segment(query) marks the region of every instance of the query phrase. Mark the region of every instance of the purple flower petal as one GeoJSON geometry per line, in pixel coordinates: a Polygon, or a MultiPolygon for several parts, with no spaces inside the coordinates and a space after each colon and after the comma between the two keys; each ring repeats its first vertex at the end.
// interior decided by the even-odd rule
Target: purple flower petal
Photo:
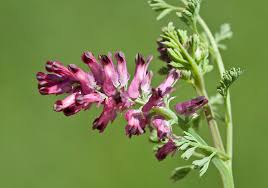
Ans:
{"type": "Polygon", "coordinates": [[[193,114],[198,110],[208,103],[208,101],[204,96],[200,96],[196,98],[182,103],[178,103],[175,107],[177,113],[182,115],[189,116],[193,114]]]}
{"type": "Polygon", "coordinates": [[[71,78],[73,77],[73,75],[64,65],[59,62],[55,61],[48,61],[46,65],[46,69],[48,72],[52,72],[57,74],[63,76],[71,78]]]}
{"type": "Polygon", "coordinates": [[[93,125],[93,129],[97,129],[101,134],[104,131],[108,124],[110,122],[114,121],[114,120],[116,117],[116,105],[115,101],[111,98],[107,99],[106,100],[104,106],[103,111],[100,116],[96,119],[94,120],[93,125]]]}
{"type": "Polygon", "coordinates": [[[160,161],[164,160],[168,155],[176,152],[177,148],[177,147],[171,138],[165,145],[158,149],[158,150],[156,154],[156,158],[160,161]]]}
{"type": "Polygon", "coordinates": [[[113,63],[111,57],[110,53],[109,56],[104,55],[100,56],[100,61],[104,68],[104,72],[105,76],[103,86],[102,86],[105,93],[109,96],[111,96],[115,94],[116,93],[116,89],[120,84],[118,80],[118,75],[117,71],[116,71],[113,63]]]}
{"type": "Polygon", "coordinates": [[[147,103],[143,106],[142,110],[144,113],[148,113],[152,108],[156,106],[160,106],[160,103],[162,98],[161,91],[159,90],[153,89],[152,92],[152,94],[147,103]]]}
{"type": "Polygon", "coordinates": [[[169,135],[171,131],[170,127],[169,122],[164,119],[164,117],[160,116],[155,116],[154,118],[153,116],[152,124],[155,129],[156,127],[158,138],[161,140],[168,136],[169,135]]]}
{"type": "Polygon", "coordinates": [[[146,62],[144,59],[139,53],[136,57],[136,67],[134,77],[128,89],[129,96],[134,99],[138,98],[140,95],[140,89],[141,83],[144,79],[146,77],[147,69],[149,64],[152,60],[152,56],[149,56],[146,62]]]}
{"type": "Polygon", "coordinates": [[[102,85],[104,80],[104,76],[103,78],[104,72],[102,66],[99,64],[94,56],[91,52],[84,52],[84,53],[81,58],[84,63],[88,65],[89,69],[90,68],[93,75],[95,79],[99,85],[102,85]]]}
{"type": "Polygon", "coordinates": [[[73,105],[73,103],[74,105],[76,101],[76,97],[78,93],[74,93],[70,95],[65,98],[66,99],[56,101],[54,105],[54,110],[57,112],[63,111],[65,109],[73,105]]]}
{"type": "Polygon", "coordinates": [[[152,92],[151,83],[152,78],[153,76],[153,72],[151,71],[147,71],[147,72],[144,78],[141,83],[141,90],[143,94],[148,95],[152,92]]]}
{"type": "Polygon", "coordinates": [[[128,123],[126,127],[125,128],[126,135],[131,138],[133,134],[134,135],[140,135],[144,133],[146,131],[144,130],[147,123],[147,119],[144,116],[141,111],[137,110],[128,110],[125,115],[125,119],[126,119],[128,123]]]}
{"type": "Polygon", "coordinates": [[[72,72],[74,76],[73,76],[75,80],[79,81],[83,92],[85,94],[91,93],[96,85],[94,78],[89,74],[88,74],[81,69],[76,66],[77,65],[71,64],[69,66],[68,64],[68,69],[72,72]]]}
{"type": "Polygon", "coordinates": [[[173,86],[178,80],[180,78],[180,74],[174,69],[172,70],[171,70],[167,77],[164,81],[163,83],[158,86],[158,88],[161,92],[163,96],[164,95],[168,94],[171,90],[173,86]]]}
{"type": "Polygon", "coordinates": [[[126,62],[124,54],[121,52],[119,52],[115,54],[115,57],[117,61],[117,66],[119,77],[120,87],[125,87],[127,85],[129,78],[129,74],[127,70],[126,62]]]}

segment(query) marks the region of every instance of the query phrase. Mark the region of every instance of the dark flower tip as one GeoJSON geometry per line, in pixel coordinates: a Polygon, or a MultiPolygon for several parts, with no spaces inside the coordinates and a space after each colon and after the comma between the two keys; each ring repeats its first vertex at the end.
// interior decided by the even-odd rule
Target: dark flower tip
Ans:
{"type": "Polygon", "coordinates": [[[46,76],[46,74],[42,72],[38,72],[36,75],[36,79],[39,81],[41,81],[45,80],[46,76]]]}
{"type": "Polygon", "coordinates": [[[136,64],[145,64],[145,61],[143,56],[139,53],[136,55],[136,64]]]}
{"type": "Polygon", "coordinates": [[[102,64],[107,65],[105,64],[110,64],[111,63],[111,59],[106,55],[100,55],[99,57],[102,64]]]}
{"type": "Polygon", "coordinates": [[[156,158],[160,161],[164,160],[168,155],[174,153],[176,151],[177,147],[173,141],[173,140],[170,139],[165,145],[158,149],[158,150],[156,154],[156,158]]]}
{"type": "Polygon", "coordinates": [[[84,63],[88,64],[96,61],[94,55],[90,52],[84,52],[81,58],[84,63]]]}
{"type": "Polygon", "coordinates": [[[79,71],[79,68],[74,64],[70,64],[69,66],[68,64],[68,68],[71,72],[75,73],[79,71]]]}
{"type": "Polygon", "coordinates": [[[115,58],[116,58],[118,62],[123,62],[125,59],[124,53],[120,51],[116,53],[115,54],[115,58]]]}
{"type": "Polygon", "coordinates": [[[45,87],[41,87],[40,89],[39,87],[39,93],[42,95],[49,95],[49,89],[45,87]]]}

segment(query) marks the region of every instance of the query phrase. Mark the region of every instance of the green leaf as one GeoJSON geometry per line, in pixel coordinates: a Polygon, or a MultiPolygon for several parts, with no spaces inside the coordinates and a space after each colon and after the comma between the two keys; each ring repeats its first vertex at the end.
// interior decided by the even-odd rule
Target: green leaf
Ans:
{"type": "Polygon", "coordinates": [[[199,15],[201,0],[186,0],[186,6],[184,10],[180,12],[177,12],[177,14],[181,19],[184,22],[189,26],[193,26],[196,27],[197,16],[199,15]]]}
{"type": "Polygon", "coordinates": [[[182,159],[187,160],[193,155],[197,147],[193,147],[188,149],[181,155],[182,159]]]}
{"type": "Polygon", "coordinates": [[[174,169],[171,175],[171,179],[175,182],[184,178],[195,168],[191,165],[188,166],[179,167],[175,169],[174,169]]]}
{"type": "Polygon", "coordinates": [[[243,71],[239,68],[233,68],[229,70],[224,73],[220,82],[220,84],[217,88],[217,91],[224,97],[226,97],[229,87],[242,75],[243,71]]]}
{"type": "Polygon", "coordinates": [[[211,155],[200,160],[196,160],[192,162],[194,163],[192,163],[195,167],[200,168],[200,176],[203,176],[206,172],[207,171],[211,160],[216,154],[215,152],[211,154],[211,155]]]}
{"type": "Polygon", "coordinates": [[[182,150],[186,150],[190,145],[190,143],[183,143],[185,144],[181,145],[179,149],[182,150]]]}
{"type": "Polygon", "coordinates": [[[229,39],[231,39],[233,35],[233,31],[232,33],[230,24],[226,23],[222,25],[221,24],[220,31],[215,34],[215,39],[218,45],[218,47],[224,50],[228,48],[223,44],[220,43],[223,41],[229,39]]]}
{"type": "Polygon", "coordinates": [[[226,23],[222,25],[221,24],[220,31],[221,32],[217,32],[215,35],[215,40],[218,42],[228,39],[231,39],[233,35],[233,31],[232,33],[230,24],[226,23]]]}
{"type": "Polygon", "coordinates": [[[152,1],[148,1],[150,7],[157,12],[161,12],[160,13],[157,18],[157,20],[159,20],[163,18],[167,15],[173,11],[177,9],[177,7],[171,5],[162,0],[150,0],[152,1]]]}
{"type": "Polygon", "coordinates": [[[171,10],[173,9],[166,9],[164,10],[158,15],[157,20],[160,20],[173,11],[171,10]]]}

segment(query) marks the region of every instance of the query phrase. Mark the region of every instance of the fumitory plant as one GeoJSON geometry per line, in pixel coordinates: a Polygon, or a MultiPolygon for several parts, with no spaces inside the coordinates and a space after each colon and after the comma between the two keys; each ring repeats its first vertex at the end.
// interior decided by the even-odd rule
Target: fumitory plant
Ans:
{"type": "Polygon", "coordinates": [[[224,188],[233,188],[234,184],[232,168],[233,148],[233,126],[229,88],[243,72],[240,68],[232,68],[226,71],[223,62],[220,51],[225,49],[224,40],[232,38],[232,32],[229,24],[223,24],[214,36],[200,14],[200,0],[180,0],[177,5],[172,5],[163,0],[150,0],[149,4],[153,10],[159,12],[157,19],[161,19],[171,13],[175,13],[182,22],[186,24],[187,30],[176,28],[171,21],[163,29],[157,42],[158,46],[159,57],[164,63],[159,73],[167,76],[156,88],[151,86],[153,72],[148,68],[153,60],[153,56],[144,57],[138,53],[135,59],[136,67],[133,77],[127,71],[127,63],[123,52],[110,53],[96,57],[90,52],[83,52],[81,59],[89,68],[89,73],[73,64],[66,66],[57,61],[48,61],[45,66],[48,73],[37,72],[38,88],[41,95],[67,95],[64,99],[56,101],[53,108],[57,112],[62,112],[67,116],[73,115],[83,110],[89,110],[92,105],[103,108],[102,113],[93,122],[93,129],[97,129],[101,133],[114,121],[118,114],[123,113],[126,121],[125,133],[129,138],[144,134],[146,130],[150,132],[150,139],[154,144],[155,156],[160,161],[164,160],[168,155],[177,156],[178,154],[185,160],[190,161],[187,166],[176,167],[172,173],[171,180],[178,181],[194,170],[199,171],[200,177],[204,175],[211,164],[215,165],[221,176],[224,188]],[[197,97],[172,106],[170,102],[176,97],[175,85],[179,80],[183,80],[191,86],[197,97]],[[218,68],[221,78],[213,96],[209,97],[204,79],[205,75],[212,71],[216,64],[218,68]],[[212,146],[197,131],[202,118],[206,119],[213,141],[212,146]],[[222,137],[218,127],[218,123],[225,124],[226,132],[226,143],[223,143],[222,137]],[[224,105],[224,115],[218,109],[218,105],[224,105]],[[179,127],[182,131],[175,131],[174,127],[179,127]]]}

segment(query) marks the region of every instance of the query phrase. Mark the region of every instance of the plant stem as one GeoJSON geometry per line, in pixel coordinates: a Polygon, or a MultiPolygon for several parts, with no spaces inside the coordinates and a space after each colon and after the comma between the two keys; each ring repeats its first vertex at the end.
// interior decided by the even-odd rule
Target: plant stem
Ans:
{"type": "MultiPolygon", "coordinates": [[[[209,128],[210,129],[213,140],[215,147],[222,151],[225,151],[224,146],[222,142],[222,140],[219,129],[218,128],[217,122],[216,122],[214,113],[212,109],[210,104],[208,104],[208,105],[204,107],[205,116],[207,120],[209,128]]],[[[196,83],[196,89],[198,94],[201,95],[206,96],[204,97],[208,98],[208,95],[205,89],[205,85],[203,79],[203,77],[200,77],[201,80],[199,84],[196,83]]]]}
{"type": "MultiPolygon", "coordinates": [[[[233,148],[233,124],[232,117],[231,104],[231,100],[229,90],[224,101],[226,110],[226,116],[225,120],[227,128],[226,137],[227,142],[226,147],[227,155],[231,157],[231,158],[228,163],[229,169],[231,176],[232,180],[233,179],[232,174],[232,168],[233,148]]],[[[225,70],[224,64],[218,46],[212,33],[207,25],[203,19],[199,16],[198,17],[198,22],[205,32],[212,46],[214,53],[215,58],[218,66],[219,72],[221,76],[224,74],[225,70]]]]}
{"type": "MultiPolygon", "coordinates": [[[[213,163],[219,171],[220,173],[224,188],[234,188],[234,183],[232,173],[232,169],[222,160],[216,157],[215,156],[212,160],[213,163]]],[[[189,133],[193,135],[198,141],[204,145],[207,145],[207,143],[197,134],[193,128],[188,129],[189,133]]]]}
{"type": "MultiPolygon", "coordinates": [[[[226,115],[225,122],[226,120],[227,130],[227,138],[226,151],[228,155],[232,158],[233,156],[233,129],[232,112],[231,105],[230,94],[228,90],[227,96],[225,100],[226,115]]],[[[232,168],[232,160],[229,161],[230,168],[232,168]]]]}
{"type": "MultiPolygon", "coordinates": [[[[205,84],[204,79],[197,64],[194,59],[190,56],[186,50],[180,43],[181,42],[176,42],[182,52],[189,62],[192,68],[194,78],[195,82],[194,84],[196,88],[199,95],[202,95],[208,98],[208,95],[205,88],[205,84]]],[[[208,124],[210,130],[212,135],[213,140],[215,147],[219,149],[220,150],[225,151],[224,148],[224,144],[223,146],[222,140],[218,127],[217,123],[215,120],[215,116],[213,111],[212,110],[210,105],[208,105],[203,109],[205,110],[205,114],[208,124]]]]}
{"type": "Polygon", "coordinates": [[[214,51],[216,60],[220,74],[220,76],[221,74],[222,76],[225,71],[225,69],[223,61],[217,44],[213,35],[209,28],[203,19],[199,16],[198,16],[197,20],[200,25],[205,32],[212,46],[213,50],[214,51]]]}
{"type": "MultiPolygon", "coordinates": [[[[226,113],[226,117],[227,135],[227,147],[226,145],[227,151],[227,153],[232,159],[233,155],[233,124],[232,120],[231,103],[230,94],[228,91],[225,101],[226,113]]],[[[224,63],[223,62],[218,46],[212,33],[207,25],[203,19],[199,16],[198,17],[198,22],[205,32],[209,39],[212,46],[218,67],[221,77],[225,71],[224,63]]]]}

